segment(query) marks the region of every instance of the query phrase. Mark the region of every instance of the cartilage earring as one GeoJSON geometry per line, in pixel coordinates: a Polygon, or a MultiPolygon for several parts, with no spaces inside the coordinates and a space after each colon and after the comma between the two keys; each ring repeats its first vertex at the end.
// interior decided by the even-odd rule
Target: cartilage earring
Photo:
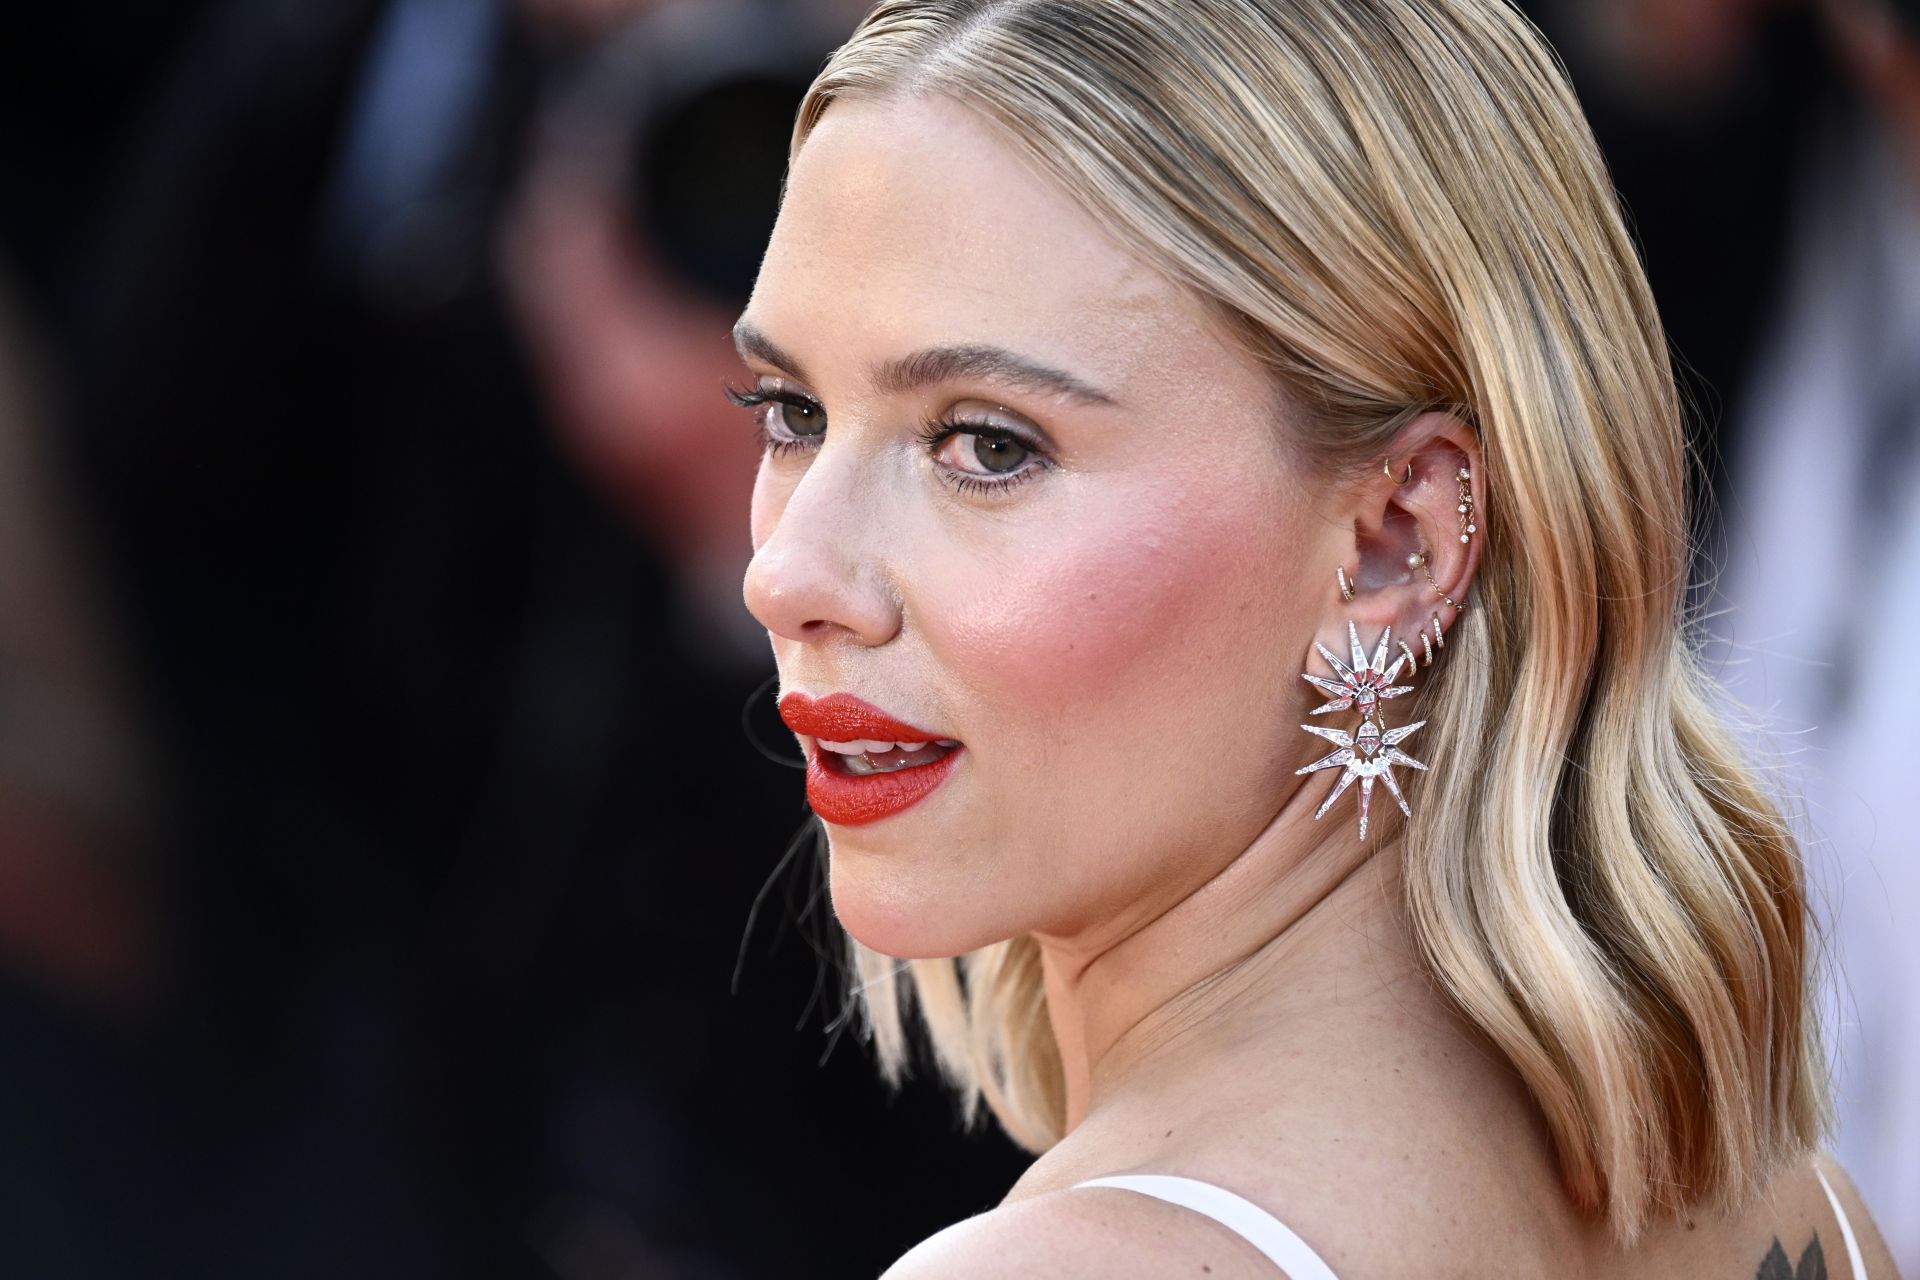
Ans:
{"type": "MultiPolygon", "coordinates": [[[[1428,556],[1424,549],[1409,554],[1407,558],[1408,566],[1422,571],[1434,591],[1444,600],[1458,611],[1464,609],[1464,605],[1456,601],[1439,588],[1432,574],[1428,556]]],[[[1438,620],[1436,612],[1434,616],[1437,634],[1438,620]]]]}
{"type": "Polygon", "coordinates": [[[1470,485],[1470,470],[1463,466],[1456,473],[1459,490],[1459,499],[1456,510],[1459,516],[1460,529],[1459,540],[1463,543],[1469,542],[1471,534],[1477,532],[1477,528],[1470,485]]]}
{"type": "Polygon", "coordinates": [[[1354,600],[1354,593],[1350,581],[1344,571],[1344,565],[1336,565],[1336,575],[1343,600],[1350,601],[1354,600]]]}
{"type": "Polygon", "coordinates": [[[1380,719],[1380,702],[1412,691],[1413,686],[1392,684],[1411,661],[1410,650],[1387,665],[1386,656],[1390,650],[1391,626],[1385,628],[1370,659],[1364,651],[1354,621],[1348,621],[1352,665],[1344,662],[1316,640],[1313,646],[1330,665],[1338,680],[1303,672],[1303,678],[1330,695],[1332,699],[1308,713],[1314,715],[1357,708],[1363,718],[1352,731],[1309,724],[1300,727],[1334,743],[1337,749],[1318,760],[1295,771],[1297,776],[1332,767],[1344,767],[1341,777],[1313,814],[1316,822],[1356,779],[1360,780],[1359,836],[1364,841],[1368,828],[1371,792],[1376,779],[1382,781],[1408,818],[1412,813],[1390,769],[1396,763],[1425,771],[1427,766],[1398,748],[1397,744],[1423,725],[1424,720],[1387,730],[1380,719]]]}

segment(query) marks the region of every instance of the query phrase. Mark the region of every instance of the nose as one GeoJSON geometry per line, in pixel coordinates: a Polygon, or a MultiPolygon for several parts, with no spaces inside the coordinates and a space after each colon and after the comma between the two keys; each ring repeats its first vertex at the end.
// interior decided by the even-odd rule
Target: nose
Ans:
{"type": "Polygon", "coordinates": [[[755,551],[743,581],[743,599],[748,609],[771,633],[798,642],[822,642],[839,636],[866,647],[884,644],[899,631],[901,611],[874,536],[881,524],[872,504],[858,501],[828,468],[828,459],[822,454],[794,487],[768,535],[755,551]]]}

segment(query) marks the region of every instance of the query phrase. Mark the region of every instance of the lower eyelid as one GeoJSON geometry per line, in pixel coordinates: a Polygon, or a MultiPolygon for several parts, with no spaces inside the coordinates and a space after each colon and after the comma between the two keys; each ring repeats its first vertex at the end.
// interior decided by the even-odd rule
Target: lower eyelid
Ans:
{"type": "Polygon", "coordinates": [[[952,469],[936,463],[942,477],[959,493],[1002,493],[1037,478],[1040,472],[1051,469],[1052,464],[1036,453],[1019,469],[992,477],[952,469]]]}

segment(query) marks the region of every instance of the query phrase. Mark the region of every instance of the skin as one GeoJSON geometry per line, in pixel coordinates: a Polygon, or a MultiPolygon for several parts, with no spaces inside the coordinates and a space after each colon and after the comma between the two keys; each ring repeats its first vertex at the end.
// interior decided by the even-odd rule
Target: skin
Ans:
{"type": "MultiPolygon", "coordinates": [[[[1066,1189],[1081,1178],[1136,1168],[1211,1178],[1279,1211],[1341,1274],[1682,1274],[1608,1269],[1603,1233],[1568,1206],[1527,1093],[1423,977],[1397,903],[1399,812],[1377,787],[1369,842],[1356,837],[1357,786],[1316,823],[1311,814],[1339,771],[1295,775],[1331,745],[1299,730],[1324,697],[1299,672],[1327,673],[1312,641],[1344,655],[1349,617],[1369,649],[1384,625],[1411,641],[1436,607],[1448,629],[1455,616],[1405,557],[1425,545],[1439,585],[1457,600],[1471,581],[1480,541],[1458,542],[1456,468],[1480,469],[1472,431],[1441,413],[1410,422],[1390,456],[1414,475],[1397,488],[1383,473],[1341,487],[1307,477],[1282,445],[1299,419],[1185,292],[1138,261],[962,105],[927,98],[835,103],[801,151],[743,324],[782,349],[779,363],[742,344],[751,384],[804,397],[804,407],[755,407],[768,432],[809,441],[763,458],[754,491],[745,603],[768,630],[784,691],[853,692],[906,722],[967,744],[948,781],[915,807],[859,828],[828,825],[832,905],[855,938],[890,956],[950,956],[1025,932],[1041,943],[1050,1017],[1066,1073],[1070,1133],[1023,1175],[999,1207],[938,1235],[899,1261],[888,1276],[1274,1275],[1273,1265],[1207,1218],[1124,1191],[1066,1189]],[[872,365],[936,343],[1001,345],[1103,389],[1113,404],[1084,404],[973,378],[885,394],[867,376],[872,365]],[[999,494],[957,493],[950,477],[1019,463],[1020,451],[958,435],[930,450],[914,430],[936,416],[985,421],[1028,434],[1048,465],[999,494]],[[1334,565],[1357,578],[1355,601],[1341,600],[1334,565]]],[[[1775,1233],[1796,1258],[1811,1227],[1838,1238],[1794,1183],[1793,1213],[1750,1242],[1757,1220],[1714,1257],[1758,1264],[1775,1233]]],[[[1410,697],[1386,703],[1386,724],[1406,724],[1410,697]]]]}

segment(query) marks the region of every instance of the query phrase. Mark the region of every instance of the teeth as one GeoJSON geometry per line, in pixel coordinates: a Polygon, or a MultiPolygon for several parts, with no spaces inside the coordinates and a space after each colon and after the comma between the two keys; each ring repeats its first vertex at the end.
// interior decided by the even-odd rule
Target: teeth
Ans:
{"type": "Polygon", "coordinates": [[[920,750],[926,743],[876,743],[873,738],[859,737],[850,743],[830,743],[824,739],[820,739],[820,745],[829,750],[835,750],[844,756],[857,756],[863,752],[871,752],[876,755],[889,750],[920,750]]]}
{"type": "MultiPolygon", "coordinates": [[[[854,740],[846,742],[837,742],[821,739],[816,744],[822,749],[845,755],[856,755],[865,753],[880,754],[898,749],[910,753],[917,752],[935,744],[927,742],[904,742],[896,743],[871,740],[854,740]]],[[[938,746],[958,746],[957,740],[944,740],[938,740],[938,746]]]]}

